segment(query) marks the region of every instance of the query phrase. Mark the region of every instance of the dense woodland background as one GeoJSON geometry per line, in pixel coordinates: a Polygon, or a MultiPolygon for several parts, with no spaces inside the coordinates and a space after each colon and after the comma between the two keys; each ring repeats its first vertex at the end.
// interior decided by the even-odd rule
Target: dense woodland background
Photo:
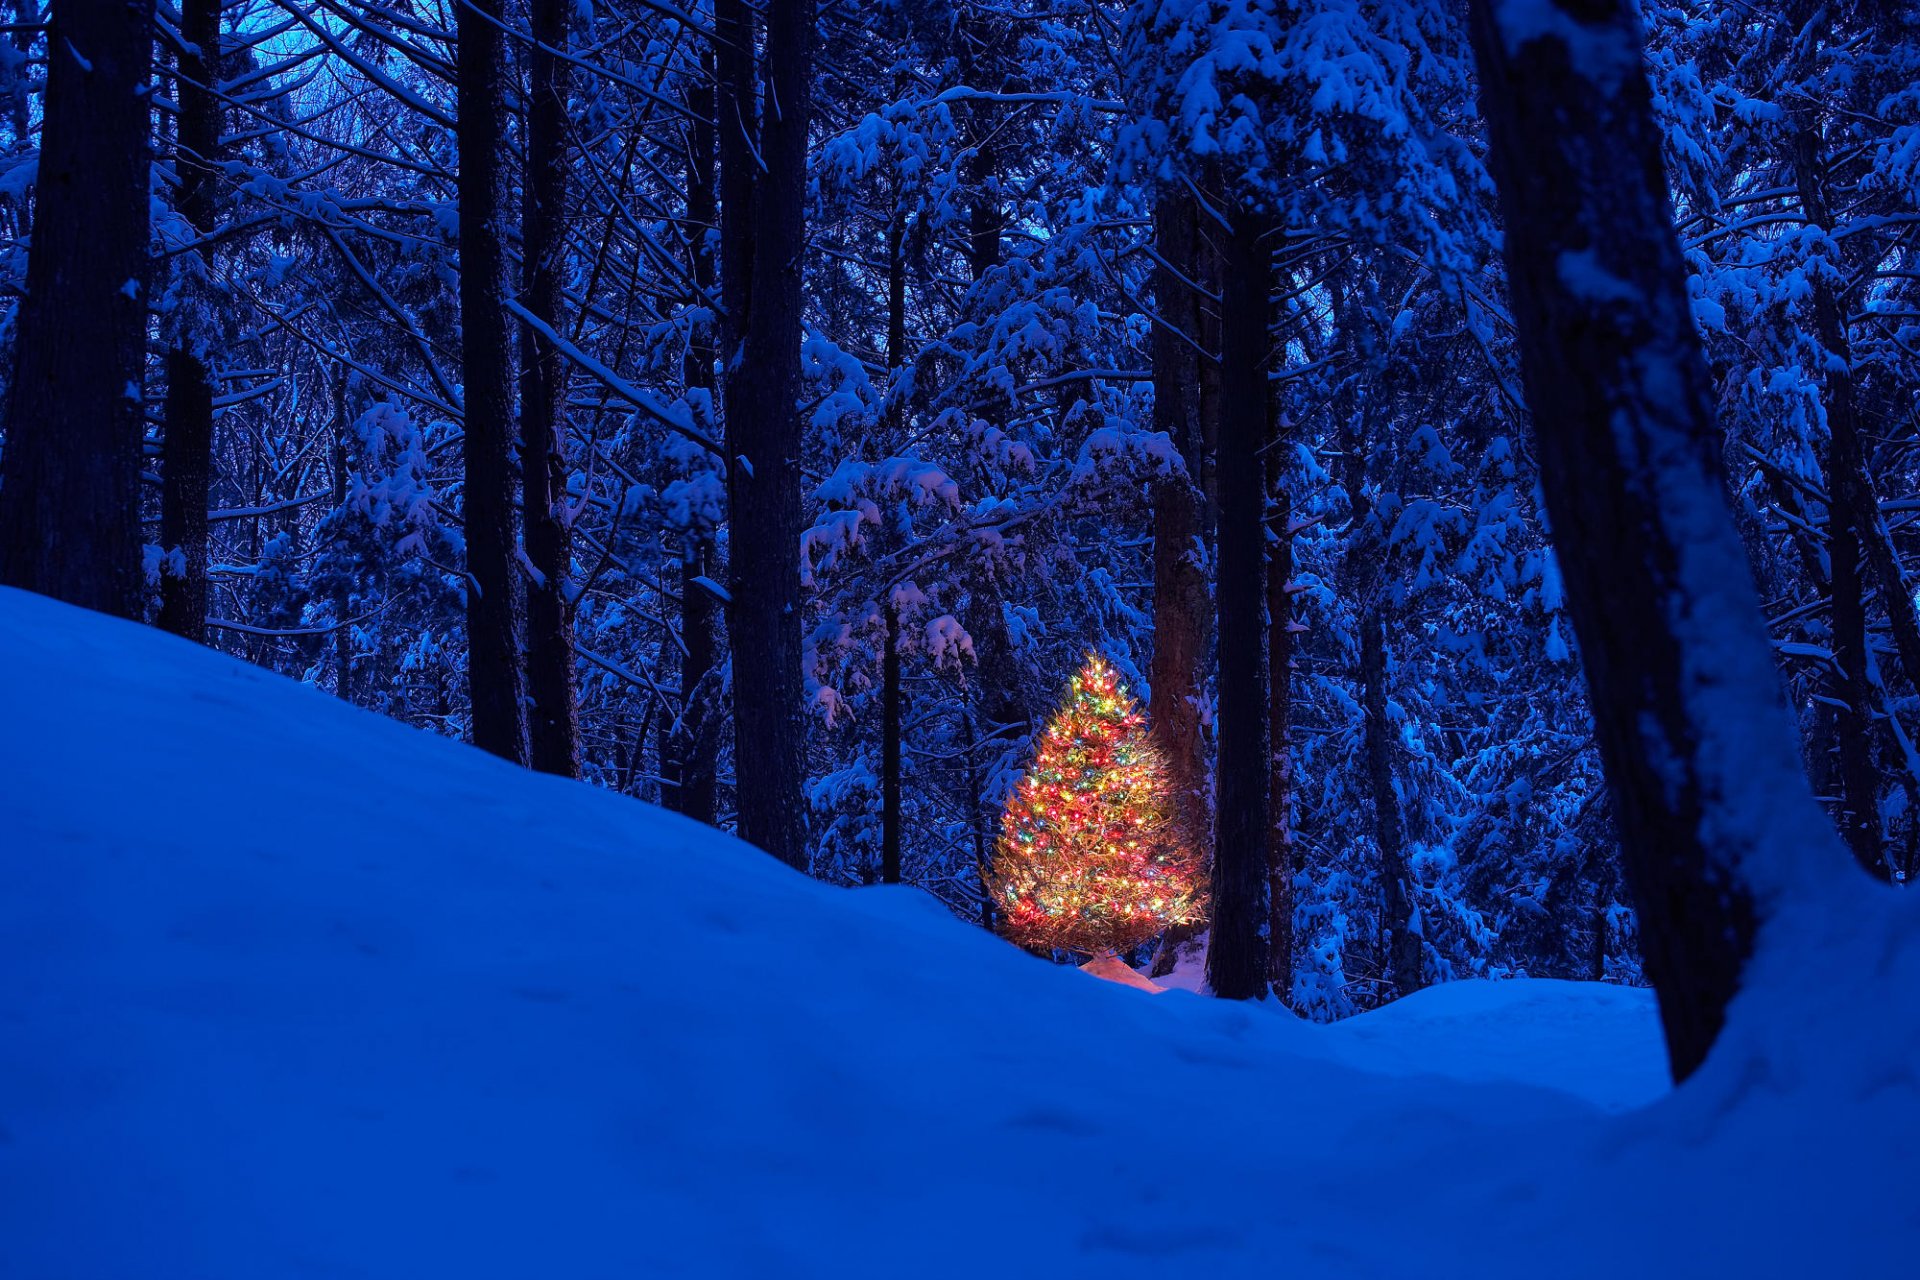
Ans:
{"type": "MultiPolygon", "coordinates": [[[[0,336],[11,372],[0,539],[9,581],[157,623],[399,719],[726,826],[823,880],[911,882],[991,928],[981,887],[1003,802],[1066,678],[1096,649],[1148,700],[1197,829],[1216,832],[1216,945],[1240,946],[1236,995],[1272,988],[1305,1016],[1336,1019],[1448,976],[1517,974],[1640,981],[1643,932],[1623,867],[1568,595],[1544,524],[1535,425],[1559,388],[1523,378],[1498,206],[1545,163],[1521,149],[1496,194],[1465,0],[767,0],[186,0],[160,3],[148,41],[138,0],[54,3],[15,0],[0,48],[0,336]],[[114,555],[102,568],[44,531],[80,507],[114,555]]],[[[1859,864],[1886,880],[1920,873],[1920,626],[1911,578],[1920,555],[1920,16],[1907,4],[1645,0],[1639,11],[1664,175],[1617,164],[1671,203],[1713,442],[1813,785],[1859,864]]],[[[1603,246],[1559,253],[1557,288],[1618,312],[1655,296],[1603,246]]],[[[1582,606],[1621,650],[1662,647],[1620,590],[1582,606]]],[[[1581,102],[1530,112],[1518,96],[1509,128],[1563,127],[1575,171],[1607,156],[1578,148],[1581,102]]],[[[1567,492],[1618,506],[1606,473],[1564,467],[1567,492]]],[[[1651,562],[1582,522],[1582,558],[1651,562]]],[[[1600,2],[1591,21],[1630,33],[1633,19],[1600,2]]]]}

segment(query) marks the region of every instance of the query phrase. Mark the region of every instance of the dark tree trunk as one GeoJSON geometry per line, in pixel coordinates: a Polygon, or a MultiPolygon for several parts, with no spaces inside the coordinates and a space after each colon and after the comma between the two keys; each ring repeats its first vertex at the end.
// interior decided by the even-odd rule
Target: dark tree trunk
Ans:
{"type": "Polygon", "coordinates": [[[1269,838],[1267,691],[1264,646],[1264,489],[1261,451],[1268,433],[1267,357],[1269,344],[1271,264],[1260,219],[1244,210],[1237,215],[1223,265],[1221,413],[1217,461],[1219,493],[1218,572],[1218,701],[1217,814],[1207,975],[1214,995],[1234,999],[1263,998],[1269,988],[1267,847],[1269,838]]]}
{"type": "MultiPolygon", "coordinates": [[[[1179,451],[1187,474],[1162,478],[1154,487],[1154,637],[1150,673],[1149,719],[1166,760],[1186,837],[1203,846],[1211,840],[1206,751],[1201,722],[1211,605],[1207,586],[1208,559],[1196,482],[1202,471],[1204,449],[1199,418],[1199,300],[1193,285],[1196,257],[1193,201],[1182,193],[1161,195],[1155,207],[1156,242],[1160,263],[1154,276],[1157,323],[1152,340],[1155,428],[1167,434],[1179,451]]],[[[1155,975],[1171,973],[1179,949],[1193,936],[1195,926],[1177,924],[1165,937],[1152,965],[1155,975]]]]}
{"type": "Polygon", "coordinates": [[[213,411],[213,386],[207,362],[189,346],[181,345],[168,350],[162,483],[161,542],[164,556],[160,576],[161,600],[157,623],[162,629],[196,642],[205,643],[208,600],[207,559],[213,411]]]}
{"type": "MultiPolygon", "coordinates": [[[[717,580],[712,531],[692,526],[683,532],[681,579],[681,708],[663,735],[662,802],[668,808],[710,825],[716,819],[717,698],[714,673],[718,647],[719,608],[705,581],[717,580]]],[[[700,297],[692,300],[697,306],[712,307],[717,301],[718,274],[708,230],[716,224],[714,91],[704,84],[688,92],[686,100],[692,120],[687,137],[687,211],[692,275],[700,297]]],[[[712,395],[716,387],[713,325],[701,324],[690,337],[684,370],[685,385],[712,395]]],[[[709,53],[704,68],[710,78],[715,65],[709,53]]]]}
{"type": "Polygon", "coordinates": [[[514,528],[514,479],[512,465],[512,372],[504,303],[502,123],[505,117],[505,68],[500,27],[501,0],[475,0],[458,8],[458,113],[461,348],[464,390],[464,528],[467,552],[468,679],[475,745],[524,766],[529,760],[524,678],[519,649],[514,528]]]}
{"type": "Polygon", "coordinates": [[[1365,747],[1375,841],[1381,860],[1382,928],[1386,943],[1387,977],[1399,995],[1409,994],[1423,986],[1421,939],[1413,927],[1414,916],[1402,820],[1393,784],[1392,731],[1387,715],[1387,674],[1384,612],[1376,599],[1367,604],[1361,620],[1361,676],[1365,747]]]}
{"type": "Polygon", "coordinates": [[[1536,23],[1531,7],[1473,0],[1472,23],[1492,164],[1503,206],[1509,279],[1528,402],[1533,409],[1542,483],[1585,672],[1648,977],[1657,990],[1673,1075],[1682,1079],[1699,1067],[1718,1034],[1754,943],[1759,895],[1787,892],[1784,864],[1795,854],[1819,858],[1825,823],[1806,792],[1748,567],[1727,508],[1708,374],[1691,316],[1632,0],[1590,0],[1555,14],[1566,35],[1536,23]]]}
{"type": "Polygon", "coordinates": [[[26,295],[20,304],[0,484],[0,582],[122,617],[137,619],[144,613],[139,480],[143,435],[142,395],[148,262],[149,74],[153,28],[153,0],[94,0],[60,5],[51,19],[46,92],[26,295]]]}
{"type": "MultiPolygon", "coordinates": [[[[967,258],[972,279],[977,281],[1000,262],[1006,216],[1001,201],[991,189],[998,170],[998,152],[995,146],[993,123],[976,108],[967,111],[965,133],[973,151],[966,164],[965,178],[971,192],[967,236],[967,258]]],[[[956,9],[957,64],[961,83],[978,87],[982,71],[980,53],[987,50],[991,37],[987,23],[964,5],[956,9]]]]}
{"type": "MultiPolygon", "coordinates": [[[[190,285],[176,323],[183,331],[168,351],[160,541],[163,551],[159,627],[202,644],[206,640],[208,529],[214,401],[209,349],[190,335],[210,325],[197,302],[209,294],[190,285]]],[[[215,228],[215,165],[219,164],[221,109],[213,88],[219,73],[220,0],[182,0],[180,33],[185,47],[179,56],[177,140],[175,166],[179,182],[176,209],[203,237],[215,228]]],[[[213,247],[201,249],[198,263],[182,262],[183,275],[197,268],[211,276],[215,265],[213,247]]]]}
{"type": "MultiPolygon", "coordinates": [[[[1850,344],[1840,299],[1826,274],[1812,277],[1816,335],[1832,364],[1823,370],[1823,404],[1829,432],[1827,457],[1829,592],[1834,672],[1829,692],[1841,706],[1836,709],[1839,797],[1836,823],[1847,846],[1864,869],[1885,880],[1892,876],[1882,845],[1878,800],[1879,778],[1873,759],[1872,687],[1868,671],[1866,588],[1862,574],[1862,542],[1877,530],[1877,506],[1864,464],[1850,344]]],[[[1796,134],[1793,161],[1803,209],[1809,221],[1827,231],[1832,227],[1818,133],[1809,126],[1796,134]]],[[[1912,617],[1909,600],[1885,599],[1898,632],[1901,614],[1912,617]]]]}
{"type": "MultiPolygon", "coordinates": [[[[558,351],[530,325],[521,328],[521,468],[525,548],[534,572],[527,587],[526,666],[531,764],[540,771],[571,777],[580,776],[579,737],[572,608],[567,592],[571,569],[571,537],[566,512],[566,367],[558,351]]],[[[535,43],[529,53],[530,85],[522,217],[524,307],[557,332],[563,303],[569,64],[548,49],[566,49],[570,0],[529,0],[530,27],[535,43]]]]}
{"type": "Polygon", "coordinates": [[[1194,840],[1204,840],[1209,832],[1206,761],[1200,714],[1208,637],[1207,555],[1200,524],[1200,498],[1193,478],[1200,474],[1202,462],[1198,399],[1198,301],[1191,284],[1194,258],[1193,202],[1183,196],[1163,196],[1156,207],[1157,242],[1162,263],[1155,273],[1156,308],[1161,322],[1154,331],[1154,426],[1172,439],[1185,465],[1186,475],[1162,479],[1154,488],[1154,645],[1150,674],[1150,718],[1169,763],[1183,821],[1194,840]]]}
{"type": "MultiPolygon", "coordinates": [[[[1860,569],[1860,541],[1850,506],[1836,495],[1830,511],[1828,553],[1831,567],[1829,596],[1833,665],[1826,681],[1829,695],[1837,702],[1835,727],[1838,757],[1836,823],[1845,843],[1863,867],[1883,878],[1888,874],[1882,857],[1877,799],[1878,781],[1873,762],[1871,700],[1866,670],[1867,654],[1866,613],[1860,569]]],[[[1833,425],[1829,482],[1841,467],[1842,435],[1852,432],[1839,426],[1829,404],[1829,420],[1833,425]]]]}
{"type": "Polygon", "coordinates": [[[1294,647],[1291,582],[1293,567],[1293,535],[1290,528],[1290,502],[1279,482],[1284,441],[1277,439],[1268,447],[1268,460],[1275,525],[1266,568],[1269,783],[1270,820],[1268,829],[1269,935],[1271,985],[1278,998],[1290,1005],[1293,986],[1293,880],[1296,870],[1290,807],[1292,784],[1291,749],[1291,682],[1294,647]]]}
{"type": "Polygon", "coordinates": [[[723,273],[731,354],[725,391],[733,588],[730,619],[735,697],[735,763],[739,835],[797,869],[808,865],[802,785],[806,744],[802,717],[799,420],[801,311],[808,116],[815,20],[812,0],[773,4],[768,11],[757,147],[752,136],[754,75],[750,21],[740,0],[722,0],[715,6],[721,53],[719,150],[723,185],[723,273]]]}
{"type": "Polygon", "coordinates": [[[901,884],[902,758],[901,732],[902,709],[898,611],[892,603],[885,605],[885,649],[882,659],[882,854],[881,881],[887,884],[901,884]]]}

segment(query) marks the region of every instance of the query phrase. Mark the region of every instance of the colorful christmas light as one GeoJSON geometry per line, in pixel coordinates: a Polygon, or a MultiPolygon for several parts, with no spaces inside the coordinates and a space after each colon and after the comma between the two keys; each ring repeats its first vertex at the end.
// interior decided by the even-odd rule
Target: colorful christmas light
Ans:
{"type": "Polygon", "coordinates": [[[1071,683],[1069,697],[1039,738],[1036,758],[1005,807],[990,884],[1007,936],[1024,945],[1096,953],[1133,947],[1173,925],[1197,920],[1205,910],[1201,863],[1195,844],[1179,824],[1167,787],[1164,762],[1147,731],[1143,714],[1110,664],[1092,654],[1071,683]]]}

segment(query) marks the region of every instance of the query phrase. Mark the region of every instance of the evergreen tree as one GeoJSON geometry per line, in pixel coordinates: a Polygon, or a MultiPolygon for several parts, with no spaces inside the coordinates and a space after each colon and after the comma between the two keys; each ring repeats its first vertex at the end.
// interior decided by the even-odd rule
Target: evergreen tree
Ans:
{"type": "Polygon", "coordinates": [[[1165,761],[1145,728],[1145,718],[1112,665],[1092,654],[1072,681],[1069,697],[1041,734],[1034,763],[1007,806],[991,876],[992,893],[1009,937],[1028,946],[1091,952],[1129,950],[1175,925],[1194,922],[1203,910],[1203,891],[1197,850],[1182,822],[1165,761]]]}

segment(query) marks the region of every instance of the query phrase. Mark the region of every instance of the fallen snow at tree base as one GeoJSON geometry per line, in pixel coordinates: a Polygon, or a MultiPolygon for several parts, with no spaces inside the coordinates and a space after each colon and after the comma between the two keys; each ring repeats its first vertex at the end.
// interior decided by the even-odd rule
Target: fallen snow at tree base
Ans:
{"type": "Polygon", "coordinates": [[[959,921],[915,890],[833,890],[692,823],[602,791],[534,775],[144,628],[0,590],[0,974],[0,1274],[24,1280],[325,1277],[986,1276],[1889,1276],[1906,1274],[1920,1229],[1919,945],[1911,903],[1846,889],[1830,905],[1850,917],[1782,934],[1825,949],[1768,963],[1703,1075],[1664,1094],[1656,1025],[1645,993],[1563,982],[1459,983],[1332,1028],[1176,991],[1151,996],[1045,965],[959,921]]]}

